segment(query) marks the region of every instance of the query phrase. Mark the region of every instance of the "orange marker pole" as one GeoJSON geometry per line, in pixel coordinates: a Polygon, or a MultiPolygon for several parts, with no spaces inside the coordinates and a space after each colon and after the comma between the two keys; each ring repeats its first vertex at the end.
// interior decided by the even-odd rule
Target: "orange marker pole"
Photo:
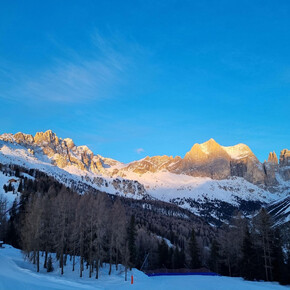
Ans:
{"type": "Polygon", "coordinates": [[[133,284],[133,275],[131,275],[131,284],[133,284]]]}

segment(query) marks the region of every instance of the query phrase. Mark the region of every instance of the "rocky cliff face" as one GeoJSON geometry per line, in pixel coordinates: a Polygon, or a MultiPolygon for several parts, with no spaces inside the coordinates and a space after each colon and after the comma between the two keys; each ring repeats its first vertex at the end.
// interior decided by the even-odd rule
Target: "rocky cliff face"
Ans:
{"type": "MultiPolygon", "coordinates": [[[[55,133],[50,130],[44,132],[39,132],[33,137],[32,135],[20,133],[16,133],[15,135],[9,134],[5,134],[1,135],[0,139],[9,142],[15,142],[22,145],[28,147],[30,153],[34,154],[41,151],[48,157],[50,158],[55,165],[61,168],[64,168],[68,166],[74,166],[81,170],[91,171],[93,173],[100,173],[104,172],[106,165],[106,159],[98,155],[94,155],[92,151],[86,146],[76,146],[72,140],[68,138],[64,139],[58,138],[55,133]]],[[[110,159],[110,163],[114,162],[110,159]]]]}
{"type": "Polygon", "coordinates": [[[283,166],[290,166],[290,150],[286,149],[283,149],[280,154],[280,165],[283,166]]]}
{"type": "Polygon", "coordinates": [[[274,151],[269,153],[268,159],[267,163],[266,160],[263,165],[264,166],[265,176],[265,184],[270,186],[275,185],[277,184],[276,173],[277,173],[279,168],[278,163],[278,159],[276,154],[274,151]]]}
{"type": "Polygon", "coordinates": [[[191,149],[185,156],[183,160],[181,168],[178,169],[177,172],[182,172],[189,175],[194,176],[206,176],[210,177],[214,179],[222,179],[227,178],[230,174],[230,161],[231,159],[228,153],[214,140],[210,138],[210,140],[202,144],[195,144],[191,149]]]}
{"type": "Polygon", "coordinates": [[[220,145],[212,139],[200,145],[202,149],[208,156],[208,161],[203,165],[209,170],[209,174],[205,175],[217,179],[222,179],[227,178],[231,176],[236,176],[245,178],[246,180],[256,184],[263,184],[265,176],[262,165],[247,145],[243,144],[239,144],[234,146],[225,147],[220,145]]]}
{"type": "Polygon", "coordinates": [[[152,173],[164,170],[166,170],[170,171],[177,167],[181,163],[182,159],[178,156],[174,158],[172,156],[168,156],[164,155],[165,156],[157,156],[151,157],[147,156],[147,157],[141,160],[132,162],[122,170],[120,171],[131,171],[138,174],[143,174],[147,172],[152,172],[152,173]]]}
{"type": "Polygon", "coordinates": [[[264,162],[263,167],[264,165],[265,177],[265,184],[269,186],[272,186],[277,184],[278,183],[276,178],[276,174],[279,172],[279,168],[278,164],[271,162],[264,162]]]}
{"type": "Polygon", "coordinates": [[[290,180],[290,150],[286,149],[283,149],[280,154],[279,163],[280,166],[279,171],[284,180],[286,181],[290,180]]]}

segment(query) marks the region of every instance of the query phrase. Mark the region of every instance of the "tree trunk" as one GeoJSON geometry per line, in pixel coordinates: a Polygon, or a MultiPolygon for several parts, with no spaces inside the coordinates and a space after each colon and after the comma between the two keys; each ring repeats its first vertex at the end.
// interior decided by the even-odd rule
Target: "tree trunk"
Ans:
{"type": "Polygon", "coordinates": [[[45,268],[47,268],[47,263],[48,253],[46,249],[45,254],[44,267],[45,268]]]}
{"type": "Polygon", "coordinates": [[[36,254],[34,250],[33,252],[33,263],[35,266],[36,262],[36,254]]]}
{"type": "Polygon", "coordinates": [[[99,260],[98,258],[96,265],[96,279],[100,278],[99,277],[99,260]]]}
{"type": "Polygon", "coordinates": [[[74,241],[73,255],[73,266],[72,271],[76,270],[75,269],[75,243],[74,241]]]}
{"type": "Polygon", "coordinates": [[[75,269],[75,255],[73,255],[73,264],[72,271],[76,270],[75,269]]]}
{"type": "Polygon", "coordinates": [[[266,277],[266,281],[269,281],[268,276],[268,268],[267,263],[266,250],[265,239],[263,236],[263,245],[264,261],[265,273],[266,277]]]}
{"type": "Polygon", "coordinates": [[[60,263],[61,271],[61,275],[63,275],[64,271],[63,272],[64,261],[63,252],[60,257],[60,263]]]}
{"type": "Polygon", "coordinates": [[[229,257],[228,259],[228,264],[229,274],[230,278],[232,276],[231,269],[231,265],[229,257]]]}
{"type": "Polygon", "coordinates": [[[113,252],[112,246],[112,242],[111,240],[111,245],[109,249],[109,273],[107,274],[111,275],[112,269],[112,259],[113,261],[112,256],[112,250],[113,252]]]}
{"type": "Polygon", "coordinates": [[[81,255],[80,266],[80,277],[82,277],[83,265],[83,258],[81,255]]]}
{"type": "Polygon", "coordinates": [[[92,263],[90,263],[89,268],[89,278],[93,277],[92,276],[92,272],[93,266],[92,268],[92,263]]]}
{"type": "Polygon", "coordinates": [[[64,259],[64,266],[66,266],[67,258],[67,254],[66,252],[64,259]]]}
{"type": "Polygon", "coordinates": [[[116,252],[116,261],[115,259],[116,267],[116,271],[118,271],[118,249],[116,252]]]}
{"type": "Polygon", "coordinates": [[[40,269],[38,268],[40,268],[39,263],[39,251],[37,251],[37,271],[38,273],[40,269]]]}

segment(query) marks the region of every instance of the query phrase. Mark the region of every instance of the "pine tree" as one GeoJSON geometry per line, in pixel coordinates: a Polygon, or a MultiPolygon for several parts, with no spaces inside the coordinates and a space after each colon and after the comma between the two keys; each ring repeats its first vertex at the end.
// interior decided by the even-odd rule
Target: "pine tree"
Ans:
{"type": "Polygon", "coordinates": [[[214,239],[211,245],[209,261],[209,266],[211,270],[218,273],[219,271],[220,256],[219,249],[219,245],[216,239],[214,239]]]}
{"type": "Polygon", "coordinates": [[[52,262],[52,258],[51,255],[49,255],[47,263],[47,272],[52,272],[54,270],[52,262]]]}
{"type": "Polygon", "coordinates": [[[249,280],[253,280],[254,278],[254,271],[255,273],[254,265],[255,261],[254,260],[255,255],[255,251],[251,236],[248,228],[246,228],[245,236],[243,241],[242,248],[242,274],[245,279],[249,280]]]}
{"type": "Polygon", "coordinates": [[[284,277],[285,270],[286,266],[284,263],[284,260],[282,246],[282,238],[280,233],[279,228],[276,228],[274,233],[272,247],[272,252],[273,260],[272,264],[273,268],[273,279],[274,281],[278,281],[284,283],[286,282],[286,277],[284,277]]]}
{"type": "Polygon", "coordinates": [[[8,193],[9,192],[13,191],[13,187],[11,182],[9,182],[7,189],[8,193]]]}
{"type": "Polygon", "coordinates": [[[169,250],[168,252],[168,247],[164,239],[162,239],[162,240],[158,247],[159,261],[159,266],[162,268],[167,268],[168,266],[168,262],[169,254],[168,256],[169,250]]]}
{"type": "Polygon", "coordinates": [[[290,274],[289,276],[290,270],[290,249],[288,249],[287,256],[287,262],[285,266],[285,274],[286,272],[285,284],[289,285],[290,283],[290,274]]]}
{"type": "Polygon", "coordinates": [[[264,272],[265,274],[264,279],[267,281],[272,281],[273,279],[273,270],[272,261],[273,263],[272,250],[271,244],[273,241],[273,235],[272,226],[273,224],[270,216],[267,212],[266,209],[262,208],[259,213],[254,219],[254,223],[255,231],[257,234],[256,240],[257,246],[261,248],[262,250],[262,255],[264,267],[264,272]]]}
{"type": "Polygon", "coordinates": [[[17,209],[18,203],[17,205],[17,200],[15,199],[11,208],[9,212],[10,218],[8,222],[7,234],[6,238],[6,242],[10,244],[15,247],[19,247],[19,234],[16,227],[17,221],[17,209]]]}
{"type": "Polygon", "coordinates": [[[190,262],[190,265],[191,269],[196,269],[201,267],[200,257],[200,253],[196,239],[195,235],[195,231],[192,229],[189,245],[190,262]]]}
{"type": "Polygon", "coordinates": [[[23,188],[22,183],[22,179],[19,184],[17,192],[18,191],[20,193],[21,193],[23,188]]]}
{"type": "Polygon", "coordinates": [[[185,264],[185,254],[184,249],[181,249],[179,256],[179,267],[177,268],[183,268],[185,264]]]}
{"type": "Polygon", "coordinates": [[[174,249],[172,263],[172,268],[175,269],[179,268],[179,252],[178,247],[175,247],[174,249]]]}
{"type": "Polygon", "coordinates": [[[19,178],[20,176],[20,172],[18,166],[15,170],[15,176],[19,178]]]}

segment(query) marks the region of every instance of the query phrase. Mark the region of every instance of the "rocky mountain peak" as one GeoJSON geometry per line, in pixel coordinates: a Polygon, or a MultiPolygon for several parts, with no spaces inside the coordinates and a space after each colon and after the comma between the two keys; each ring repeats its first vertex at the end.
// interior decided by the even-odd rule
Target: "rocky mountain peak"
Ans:
{"type": "Polygon", "coordinates": [[[230,157],[224,149],[213,139],[211,139],[206,142],[201,144],[196,143],[189,152],[187,152],[184,158],[180,168],[178,170],[192,176],[208,176],[217,179],[221,179],[225,178],[230,175],[230,157]]]}
{"type": "Polygon", "coordinates": [[[227,153],[221,145],[216,142],[213,138],[212,138],[207,141],[201,144],[195,143],[189,152],[187,152],[184,158],[184,160],[195,162],[203,162],[208,160],[212,158],[219,158],[219,157],[223,158],[230,159],[229,155],[227,153]]]}
{"type": "Polygon", "coordinates": [[[280,156],[279,161],[281,166],[290,166],[290,150],[286,149],[284,149],[280,152],[280,156]]]}
{"type": "Polygon", "coordinates": [[[210,147],[214,148],[220,146],[213,138],[210,138],[209,140],[201,144],[202,147],[206,148],[210,147]]]}
{"type": "Polygon", "coordinates": [[[274,150],[273,152],[270,152],[268,158],[268,162],[274,164],[278,164],[278,159],[276,154],[274,150]]]}
{"type": "Polygon", "coordinates": [[[230,159],[230,157],[228,154],[221,145],[216,142],[212,137],[211,139],[206,142],[201,144],[200,146],[203,152],[204,152],[209,155],[210,158],[219,158],[230,159]]]}
{"type": "Polygon", "coordinates": [[[66,145],[69,149],[73,149],[71,148],[75,147],[75,145],[72,139],[68,138],[66,138],[62,140],[66,143],[66,145]]]}
{"type": "Polygon", "coordinates": [[[60,141],[56,134],[50,130],[45,131],[47,132],[37,132],[35,136],[34,137],[34,142],[37,144],[41,144],[46,143],[55,145],[59,145],[60,141]]]}
{"type": "Polygon", "coordinates": [[[184,158],[185,161],[188,162],[202,163],[206,161],[208,158],[208,153],[204,152],[204,150],[202,150],[201,145],[197,143],[195,143],[189,152],[187,152],[184,158]]]}
{"type": "Polygon", "coordinates": [[[15,142],[16,141],[18,143],[22,143],[33,144],[34,142],[34,137],[32,135],[28,134],[24,134],[24,133],[19,132],[14,135],[15,142]]]}

